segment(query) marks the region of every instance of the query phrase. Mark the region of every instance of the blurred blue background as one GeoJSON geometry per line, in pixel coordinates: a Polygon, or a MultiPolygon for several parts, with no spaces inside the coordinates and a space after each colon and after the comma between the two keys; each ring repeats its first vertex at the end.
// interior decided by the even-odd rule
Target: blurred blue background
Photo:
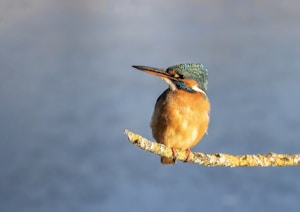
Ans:
{"type": "Polygon", "coordinates": [[[300,1],[192,1],[154,1],[137,0],[95,1],[71,1],[5,0],[0,3],[0,195],[0,211],[186,211],[190,210],[207,211],[299,211],[300,186],[299,181],[300,171],[298,167],[270,168],[228,168],[204,167],[179,162],[176,166],[162,166],[157,156],[141,150],[129,143],[123,132],[127,128],[152,140],[149,124],[156,98],[168,86],[161,80],[133,69],[131,65],[147,65],[165,68],[178,63],[189,62],[203,63],[209,70],[208,95],[212,103],[210,132],[193,150],[209,153],[222,152],[233,154],[260,153],[276,152],[281,153],[300,153],[300,98],[300,43],[300,1]]]}

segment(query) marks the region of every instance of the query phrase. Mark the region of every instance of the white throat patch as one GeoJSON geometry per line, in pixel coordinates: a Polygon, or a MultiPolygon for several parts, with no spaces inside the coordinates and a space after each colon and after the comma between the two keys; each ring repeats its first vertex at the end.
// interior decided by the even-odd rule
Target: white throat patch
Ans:
{"type": "Polygon", "coordinates": [[[169,86],[171,90],[171,91],[175,91],[177,89],[175,84],[169,79],[165,78],[162,77],[162,78],[169,86]]]}
{"type": "Polygon", "coordinates": [[[193,90],[197,92],[199,92],[205,95],[207,94],[196,85],[192,87],[193,90]]]}

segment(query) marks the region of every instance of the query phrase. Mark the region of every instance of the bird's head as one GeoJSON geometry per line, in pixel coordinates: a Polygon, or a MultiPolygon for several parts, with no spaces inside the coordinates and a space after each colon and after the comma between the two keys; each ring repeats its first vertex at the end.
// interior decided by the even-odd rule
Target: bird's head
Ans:
{"type": "Polygon", "coordinates": [[[169,84],[171,90],[181,89],[190,92],[200,92],[206,95],[207,87],[207,82],[208,84],[207,77],[208,77],[207,70],[203,64],[185,63],[184,64],[180,64],[169,67],[166,69],[157,68],[146,66],[138,66],[134,65],[133,67],[135,68],[154,75],[159,76],[169,84]]]}

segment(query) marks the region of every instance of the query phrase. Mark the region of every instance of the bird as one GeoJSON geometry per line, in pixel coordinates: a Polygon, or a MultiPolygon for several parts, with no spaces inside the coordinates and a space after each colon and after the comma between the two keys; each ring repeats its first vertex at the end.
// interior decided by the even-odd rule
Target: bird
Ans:
{"type": "Polygon", "coordinates": [[[174,165],[176,162],[176,149],[182,150],[186,151],[187,155],[185,162],[189,162],[190,149],[196,145],[208,131],[210,107],[210,102],[207,95],[208,72],[203,64],[195,63],[183,63],[181,64],[174,65],[165,69],[146,66],[133,65],[132,67],[142,71],[162,78],[169,86],[158,98],[155,105],[150,124],[152,130],[152,134],[156,142],[163,144],[172,149],[172,158],[165,157],[161,157],[161,163],[165,165],[174,165]]]}

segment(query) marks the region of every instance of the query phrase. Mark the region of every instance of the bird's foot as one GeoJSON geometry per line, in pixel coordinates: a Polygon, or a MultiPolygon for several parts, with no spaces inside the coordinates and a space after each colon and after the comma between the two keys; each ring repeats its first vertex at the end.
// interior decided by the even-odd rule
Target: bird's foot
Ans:
{"type": "Polygon", "coordinates": [[[189,161],[190,159],[190,153],[191,153],[190,149],[186,149],[185,151],[187,155],[186,159],[183,161],[185,163],[189,161]]]}
{"type": "Polygon", "coordinates": [[[177,154],[177,150],[175,148],[171,148],[172,152],[172,158],[175,163],[177,158],[177,156],[176,158],[177,154]]]}

